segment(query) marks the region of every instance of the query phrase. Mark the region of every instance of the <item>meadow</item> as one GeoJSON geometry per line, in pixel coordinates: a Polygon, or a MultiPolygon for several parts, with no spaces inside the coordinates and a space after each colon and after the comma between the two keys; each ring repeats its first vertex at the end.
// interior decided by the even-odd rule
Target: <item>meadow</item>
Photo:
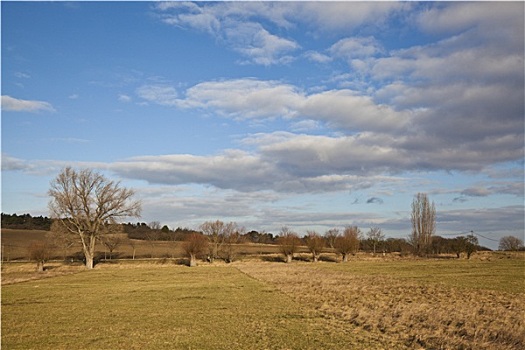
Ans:
{"type": "Polygon", "coordinates": [[[395,259],[355,259],[345,264],[325,261],[317,263],[306,262],[306,256],[287,264],[255,256],[230,264],[201,262],[200,266],[193,268],[175,264],[176,260],[162,259],[155,262],[122,261],[118,263],[102,263],[89,272],[79,266],[50,263],[48,270],[33,279],[20,283],[10,277],[34,270],[34,264],[20,263],[4,263],[2,270],[2,348],[9,349],[270,349],[521,349],[525,347],[524,304],[524,261],[522,255],[491,253],[472,260],[439,259],[425,260],[395,259]]]}

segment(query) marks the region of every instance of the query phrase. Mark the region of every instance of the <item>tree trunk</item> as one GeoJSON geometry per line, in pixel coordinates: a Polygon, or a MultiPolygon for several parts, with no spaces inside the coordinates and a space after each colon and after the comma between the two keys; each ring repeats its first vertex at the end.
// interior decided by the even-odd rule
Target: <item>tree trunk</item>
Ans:
{"type": "Polygon", "coordinates": [[[85,265],[87,269],[93,269],[94,265],[94,260],[92,255],[87,252],[85,252],[85,257],[86,261],[85,265]]]}
{"type": "Polygon", "coordinates": [[[313,254],[313,261],[314,263],[318,262],[319,257],[317,256],[319,255],[313,254]]]}
{"type": "Polygon", "coordinates": [[[286,263],[291,263],[293,258],[293,255],[291,254],[286,254],[286,263]]]}
{"type": "Polygon", "coordinates": [[[347,262],[348,260],[348,254],[343,254],[342,256],[342,260],[343,262],[347,262]]]}
{"type": "Polygon", "coordinates": [[[37,272],[44,272],[44,262],[42,261],[38,261],[37,264],[37,272]]]}
{"type": "Polygon", "coordinates": [[[197,265],[197,260],[195,255],[191,254],[190,257],[190,262],[189,266],[192,267],[198,266],[197,265]]]}

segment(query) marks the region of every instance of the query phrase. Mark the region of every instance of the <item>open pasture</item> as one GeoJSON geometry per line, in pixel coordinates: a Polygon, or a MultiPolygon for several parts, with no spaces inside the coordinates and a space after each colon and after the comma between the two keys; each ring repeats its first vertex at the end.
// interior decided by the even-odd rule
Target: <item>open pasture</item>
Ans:
{"type": "MultiPolygon", "coordinates": [[[[217,263],[190,268],[170,263],[123,262],[116,264],[101,264],[91,271],[85,271],[79,266],[72,274],[2,286],[2,347],[9,349],[211,349],[498,349],[521,349],[524,345],[524,259],[497,258],[484,261],[433,260],[353,261],[346,264],[329,262],[314,263],[295,261],[290,264],[260,261],[255,259],[228,264],[217,263]]],[[[32,264],[4,264],[3,275],[31,268],[32,264]]],[[[56,266],[43,274],[48,277],[64,267],[56,266]]]]}
{"type": "MultiPolygon", "coordinates": [[[[102,264],[90,271],[2,286],[2,348],[9,349],[261,349],[336,349],[349,348],[360,349],[381,348],[381,343],[366,332],[353,333],[354,328],[343,323],[326,323],[323,314],[295,300],[272,285],[255,279],[241,272],[234,265],[224,266],[215,265],[190,268],[169,264],[140,263],[136,264],[102,264]]],[[[7,274],[10,267],[4,267],[7,274]]]]}

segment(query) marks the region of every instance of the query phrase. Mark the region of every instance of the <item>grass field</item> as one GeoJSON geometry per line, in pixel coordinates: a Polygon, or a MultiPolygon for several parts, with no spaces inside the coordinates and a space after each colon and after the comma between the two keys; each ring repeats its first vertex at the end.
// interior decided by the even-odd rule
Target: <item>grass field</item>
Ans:
{"type": "Polygon", "coordinates": [[[422,349],[525,349],[525,267],[523,257],[501,259],[494,253],[493,259],[484,261],[431,260],[371,261],[356,261],[346,264],[277,264],[272,266],[261,264],[247,264],[240,266],[241,270],[260,280],[271,283],[298,302],[321,312],[329,317],[375,335],[384,342],[395,340],[402,343],[407,348],[422,349]]]}
{"type": "Polygon", "coordinates": [[[325,322],[322,314],[300,304],[268,283],[258,281],[230,266],[203,266],[192,269],[171,264],[160,265],[143,264],[139,265],[101,265],[96,269],[75,274],[4,286],[2,290],[2,349],[267,349],[312,349],[325,348],[340,349],[349,347],[357,349],[381,348],[381,344],[368,333],[354,334],[342,324],[337,327],[325,322]]]}
{"type": "MultiPolygon", "coordinates": [[[[524,260],[493,255],[493,259],[482,261],[462,261],[452,260],[352,261],[346,264],[323,262],[317,264],[297,261],[290,264],[253,260],[227,264],[203,265],[193,269],[168,263],[121,262],[117,264],[101,264],[89,272],[78,266],[54,266],[41,276],[50,277],[61,273],[65,275],[2,286],[2,348],[9,349],[350,349],[521,349],[525,346],[524,260]]],[[[2,265],[3,278],[34,269],[33,264],[13,264],[2,265]]]]}

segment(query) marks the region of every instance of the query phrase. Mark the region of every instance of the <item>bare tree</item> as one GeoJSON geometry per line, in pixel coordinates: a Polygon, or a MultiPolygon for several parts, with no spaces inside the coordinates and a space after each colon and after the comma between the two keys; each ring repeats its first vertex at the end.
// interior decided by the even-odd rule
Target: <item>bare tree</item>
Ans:
{"type": "Polygon", "coordinates": [[[29,247],[28,246],[29,259],[37,263],[37,272],[44,272],[44,265],[50,258],[50,251],[49,247],[46,243],[42,242],[34,242],[36,243],[31,243],[29,247]]]}
{"type": "Polygon", "coordinates": [[[523,248],[524,246],[523,240],[520,239],[514,236],[505,236],[500,239],[499,244],[499,250],[512,251],[517,251],[523,248]]]}
{"type": "Polygon", "coordinates": [[[467,255],[467,259],[470,259],[471,255],[476,252],[477,252],[479,246],[479,242],[476,236],[475,237],[472,231],[471,234],[467,235],[466,240],[465,251],[467,255]]]}
{"type": "Polygon", "coordinates": [[[111,261],[113,252],[121,243],[121,238],[118,233],[111,233],[113,234],[108,234],[104,235],[101,239],[104,245],[109,251],[109,258],[111,261]]]}
{"type": "Polygon", "coordinates": [[[313,231],[307,231],[307,235],[305,238],[306,244],[308,248],[312,255],[312,258],[313,262],[317,262],[325,246],[325,242],[324,238],[320,236],[317,232],[313,231]]]}
{"type": "Polygon", "coordinates": [[[200,233],[191,233],[186,239],[183,244],[184,251],[190,260],[189,267],[193,267],[197,265],[197,258],[202,254],[206,252],[208,247],[208,239],[200,233]]]}
{"type": "Polygon", "coordinates": [[[409,242],[413,245],[414,254],[419,255],[428,254],[428,252],[432,242],[432,237],[435,233],[436,225],[436,212],[434,202],[430,203],[427,194],[423,193],[418,193],[415,197],[412,204],[412,212],[411,216],[412,224],[412,232],[409,238],[409,242]]]}
{"type": "Polygon", "coordinates": [[[210,262],[214,262],[214,259],[219,258],[219,253],[221,249],[224,242],[225,237],[236,230],[236,224],[232,222],[226,224],[219,220],[214,221],[208,221],[202,224],[200,228],[203,233],[207,236],[210,243],[210,251],[209,258],[210,262]]]}
{"type": "Polygon", "coordinates": [[[77,171],[68,166],[52,181],[49,193],[51,199],[49,206],[52,218],[59,219],[68,232],[77,234],[80,238],[88,269],[93,269],[96,242],[102,235],[110,233],[117,220],[126,217],[139,217],[141,209],[141,203],[132,199],[135,191],[121,187],[119,182],[110,181],[102,175],[87,169],[77,171]]]}
{"type": "Polygon", "coordinates": [[[349,226],[345,228],[345,229],[342,235],[338,236],[335,241],[335,248],[337,252],[342,255],[343,262],[348,262],[348,254],[355,254],[359,248],[359,239],[360,231],[357,226],[349,226]]]}
{"type": "Polygon", "coordinates": [[[327,231],[326,232],[324,236],[327,242],[327,244],[331,249],[335,248],[335,241],[336,239],[340,234],[339,230],[336,228],[334,228],[327,231]]]}
{"type": "Polygon", "coordinates": [[[371,243],[373,247],[373,254],[375,257],[376,251],[376,247],[381,243],[384,241],[385,237],[380,228],[374,227],[368,231],[367,236],[368,239],[371,243]]]}
{"type": "Polygon", "coordinates": [[[294,255],[297,251],[300,244],[300,240],[297,234],[289,229],[288,227],[284,226],[281,230],[279,235],[278,242],[280,252],[285,255],[286,262],[289,263],[292,261],[294,255]]]}
{"type": "Polygon", "coordinates": [[[242,243],[245,230],[244,228],[240,228],[234,223],[230,223],[233,225],[226,225],[224,233],[223,245],[221,251],[221,255],[226,262],[229,263],[233,262],[237,257],[238,252],[239,248],[239,244],[242,243]]]}

